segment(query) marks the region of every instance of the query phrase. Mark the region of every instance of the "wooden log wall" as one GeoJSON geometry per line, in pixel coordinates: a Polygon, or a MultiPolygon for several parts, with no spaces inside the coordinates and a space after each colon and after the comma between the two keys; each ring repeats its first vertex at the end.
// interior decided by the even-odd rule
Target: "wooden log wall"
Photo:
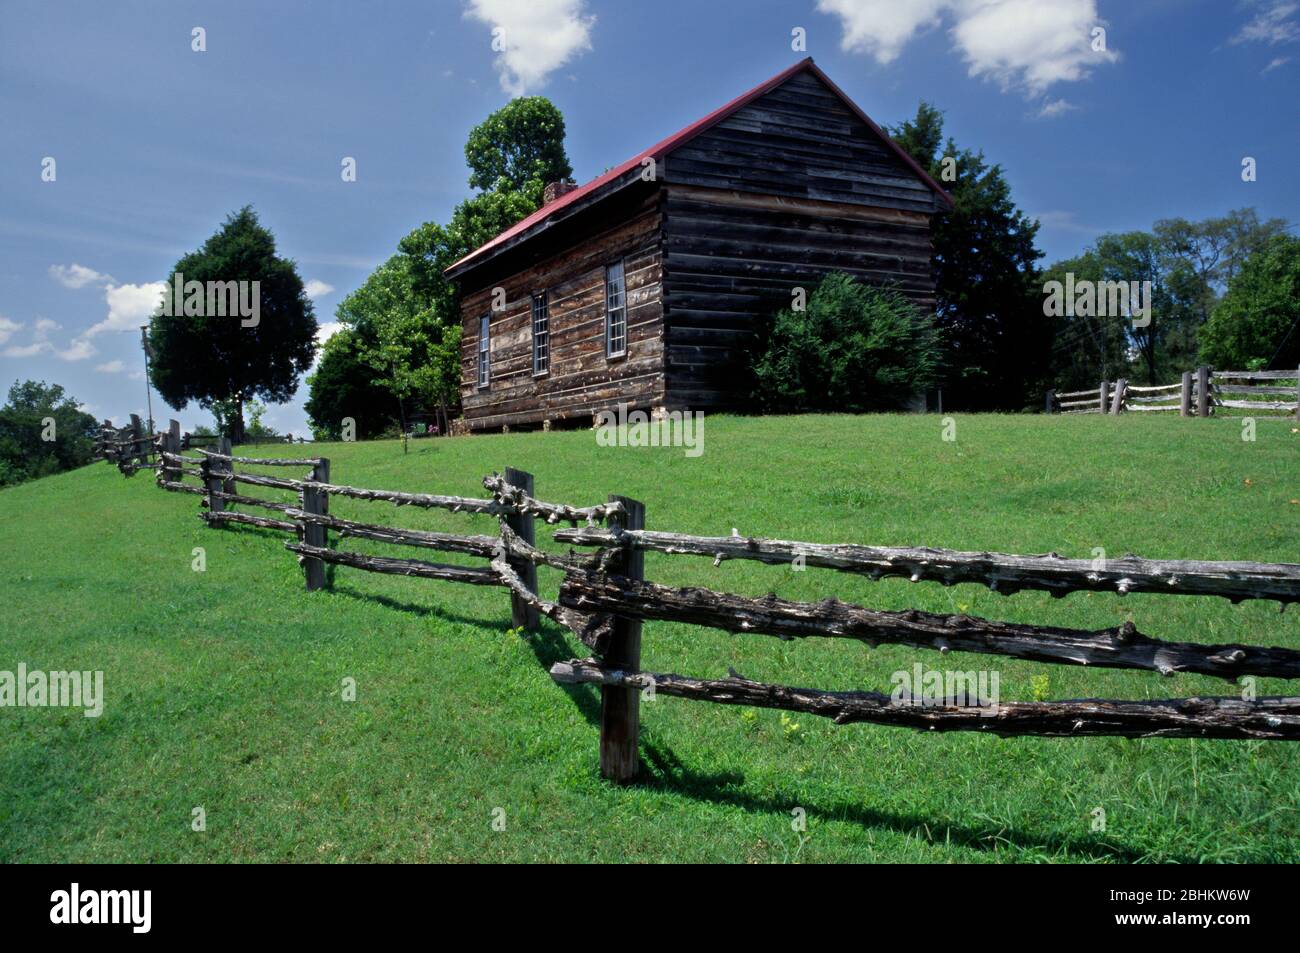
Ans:
{"type": "Polygon", "coordinates": [[[664,278],[668,407],[687,409],[745,408],[747,367],[758,340],[756,331],[773,312],[790,306],[795,286],[811,290],[824,275],[840,270],[876,286],[894,286],[927,313],[935,309],[929,217],[939,209],[939,198],[890,147],[815,76],[802,72],[673,151],[665,160],[664,278]]]}
{"type": "Polygon", "coordinates": [[[793,289],[800,286],[810,295],[819,280],[833,271],[845,272],[871,285],[895,287],[928,314],[935,310],[929,220],[926,213],[670,184],[665,188],[664,273],[668,407],[706,409],[747,406],[747,395],[742,388],[750,359],[760,342],[758,331],[775,312],[791,307],[793,289]]]}
{"type": "Polygon", "coordinates": [[[604,227],[556,255],[462,296],[461,391],[465,418],[472,431],[587,417],[622,402],[643,409],[663,402],[663,360],[659,194],[653,190],[641,200],[627,219],[604,227]],[[627,354],[619,358],[606,358],[605,267],[620,260],[624,261],[627,320],[627,354]],[[545,375],[533,375],[532,299],[541,291],[548,294],[551,366],[545,375]],[[490,314],[490,373],[487,388],[478,388],[479,320],[490,314]],[[492,312],[493,288],[505,289],[505,307],[492,312]]]}

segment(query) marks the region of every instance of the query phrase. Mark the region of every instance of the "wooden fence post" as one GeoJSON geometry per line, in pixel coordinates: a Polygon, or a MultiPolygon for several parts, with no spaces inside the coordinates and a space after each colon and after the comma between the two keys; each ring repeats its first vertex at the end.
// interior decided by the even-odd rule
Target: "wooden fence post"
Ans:
{"type": "Polygon", "coordinates": [[[1099,392],[1099,408],[1101,413],[1105,414],[1108,410],[1108,401],[1110,386],[1110,382],[1104,380],[1100,383],[1099,392]]]}
{"type": "Polygon", "coordinates": [[[133,413],[129,416],[133,443],[131,447],[131,454],[130,458],[134,463],[148,464],[148,446],[144,439],[143,425],[140,416],[133,413]]]}
{"type": "MultiPolygon", "coordinates": [[[[326,581],[326,567],[324,562],[318,558],[307,556],[303,561],[307,591],[315,591],[325,587],[326,581]]],[[[302,508],[305,513],[325,516],[328,512],[328,493],[308,485],[302,492],[302,508]]],[[[322,525],[308,522],[302,524],[302,538],[306,545],[322,548],[327,547],[327,528],[322,525]]],[[[330,467],[328,458],[319,458],[313,467],[308,479],[315,483],[328,483],[330,478],[330,467]]]]}
{"type": "MultiPolygon", "coordinates": [[[[620,783],[630,782],[636,777],[639,767],[639,689],[601,686],[600,771],[602,777],[620,783]]],[[[604,667],[637,672],[640,665],[641,621],[616,615],[608,648],[602,660],[604,667]]],[[[610,529],[644,530],[645,506],[640,502],[612,494],[608,501],[621,503],[626,512],[610,517],[610,529]]],[[[612,570],[631,579],[644,579],[644,554],[639,550],[628,549],[612,570]]]]}
{"type": "MultiPolygon", "coordinates": [[[[169,423],[168,431],[164,440],[164,449],[168,452],[177,455],[181,454],[180,423],[173,418],[169,423]]],[[[161,472],[167,482],[180,482],[183,476],[180,463],[163,460],[161,472]]]]}
{"type": "Polygon", "coordinates": [[[1187,417],[1191,415],[1192,381],[1192,373],[1189,371],[1182,374],[1180,396],[1180,417],[1187,417]]]}
{"type": "Polygon", "coordinates": [[[1110,412],[1113,415],[1117,415],[1122,411],[1126,388],[1127,388],[1127,379],[1121,378],[1115,382],[1114,392],[1111,405],[1110,412]]]}
{"type": "Polygon", "coordinates": [[[1197,416],[1204,418],[1210,416],[1211,400],[1210,390],[1211,372],[1209,366],[1203,365],[1198,367],[1196,371],[1197,379],[1197,416]]]}
{"type": "Polygon", "coordinates": [[[222,467],[227,465],[227,469],[233,471],[233,464],[226,461],[217,461],[210,457],[203,456],[200,466],[202,480],[207,491],[206,499],[209,513],[220,513],[225,511],[225,500],[221,499],[217,494],[225,492],[222,467]]]}
{"type": "MultiPolygon", "coordinates": [[[[234,470],[234,460],[221,461],[221,483],[220,490],[227,494],[234,494],[236,490],[233,478],[234,470]]],[[[227,436],[222,436],[217,438],[217,452],[229,456],[233,454],[231,439],[227,436]]]]}
{"type": "MultiPolygon", "coordinates": [[[[539,627],[539,618],[536,608],[531,606],[516,594],[511,593],[512,627],[535,630],[539,627]]],[[[535,543],[534,516],[527,514],[513,514],[506,518],[506,525],[525,542],[531,545],[535,543]]],[[[509,557],[508,561],[528,590],[537,594],[537,568],[535,563],[528,559],[509,557]]],[[[534,497],[534,478],[531,473],[507,467],[504,472],[504,483],[520,489],[530,497],[534,497]]]]}
{"type": "Polygon", "coordinates": [[[1050,415],[1050,414],[1054,413],[1055,397],[1055,390],[1048,390],[1046,393],[1046,402],[1045,413],[1050,415]]]}

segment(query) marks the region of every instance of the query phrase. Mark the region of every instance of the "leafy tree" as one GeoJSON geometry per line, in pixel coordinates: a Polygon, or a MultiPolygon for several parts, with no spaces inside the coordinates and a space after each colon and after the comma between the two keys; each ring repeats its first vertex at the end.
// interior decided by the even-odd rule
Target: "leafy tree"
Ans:
{"type": "MultiPolygon", "coordinates": [[[[1125,321],[1121,319],[1104,319],[1091,315],[1066,315],[1043,320],[1053,321],[1052,379],[1060,391],[1071,391],[1097,385],[1100,380],[1113,380],[1126,375],[1130,364],[1130,350],[1125,321]]],[[[1095,250],[1090,248],[1078,256],[1054,264],[1042,275],[1044,282],[1056,281],[1065,286],[1068,274],[1073,274],[1075,281],[1089,281],[1098,283],[1105,280],[1105,265],[1095,250]]]]}
{"type": "Polygon", "coordinates": [[[1166,284],[1166,274],[1162,266],[1160,243],[1154,235],[1144,231],[1102,235],[1095,244],[1095,254],[1101,263],[1102,281],[1150,282],[1149,319],[1141,324],[1128,315],[1112,316],[1104,320],[1119,323],[1144,367],[1147,383],[1159,383],[1158,359],[1163,343],[1172,328],[1185,324],[1189,317],[1187,306],[1173,299],[1166,284]]]}
{"type": "Polygon", "coordinates": [[[1067,273],[1072,273],[1077,281],[1151,281],[1152,298],[1151,324],[1136,328],[1127,317],[1068,316],[1056,319],[1052,378],[1059,388],[1072,390],[1125,375],[1153,383],[1166,383],[1198,361],[1198,340],[1222,290],[1238,274],[1250,252],[1265,247],[1272,238],[1285,233],[1285,223],[1279,219],[1260,220],[1254,209],[1247,208],[1196,223],[1180,218],[1157,221],[1152,230],[1102,235],[1078,257],[1054,264],[1042,277],[1064,283],[1067,273]]]}
{"type": "Polygon", "coordinates": [[[1042,385],[1051,344],[1051,322],[1044,320],[1036,261],[1043,255],[1034,245],[1039,224],[1023,215],[1012,199],[1010,187],[999,164],[990,165],[982,153],[959,148],[952,138],[943,139],[943,114],[933,106],[922,101],[914,118],[889,129],[889,135],[947,190],[955,202],[953,210],[935,218],[932,234],[936,283],[936,320],[943,333],[944,365],[939,382],[944,391],[945,405],[974,410],[1019,409],[1034,401],[1042,385]]]}
{"type": "Polygon", "coordinates": [[[1247,369],[1253,365],[1265,368],[1290,369],[1300,364],[1300,238],[1276,236],[1261,250],[1250,256],[1229,283],[1226,294],[1216,306],[1201,335],[1201,357],[1204,362],[1223,369],[1247,369]]]}
{"type": "Polygon", "coordinates": [[[555,181],[567,180],[573,173],[564,148],[565,124],[561,111],[546,98],[537,96],[516,98],[490,115],[471,130],[465,148],[465,159],[471,171],[469,185],[480,190],[503,192],[528,191],[530,181],[536,188],[555,181]]]}
{"type": "Polygon", "coordinates": [[[93,438],[98,424],[91,415],[80,410],[77,401],[65,392],[63,386],[29,380],[15,383],[8,392],[8,401],[0,410],[0,487],[86,465],[92,460],[93,438]],[[52,427],[46,422],[52,417],[52,427]]]}
{"type": "Polygon", "coordinates": [[[1197,222],[1181,218],[1164,219],[1156,222],[1152,230],[1159,245],[1164,282],[1173,302],[1177,303],[1174,314],[1167,315],[1161,343],[1165,366],[1179,370],[1192,366],[1197,360],[1198,336],[1219,298],[1250,255],[1264,248],[1273,237],[1286,234],[1286,221],[1279,218],[1261,220],[1254,208],[1243,208],[1197,222]]]}
{"type": "Polygon", "coordinates": [[[1286,220],[1279,218],[1260,220],[1255,208],[1245,208],[1231,211],[1220,217],[1191,222],[1181,217],[1156,221],[1153,230],[1167,257],[1183,261],[1204,283],[1209,293],[1202,309],[1203,319],[1207,319],[1213,304],[1213,295],[1224,290],[1250,256],[1264,248],[1275,237],[1286,234],[1286,220]]]}
{"type": "MultiPolygon", "coordinates": [[[[515,100],[490,116],[472,131],[465,149],[472,185],[485,190],[459,203],[446,224],[426,222],[400,240],[397,252],[368,277],[365,283],[341,302],[336,311],[337,319],[356,334],[350,343],[356,363],[372,370],[371,383],[386,390],[399,412],[408,404],[446,408],[459,403],[461,324],[457,288],[443,274],[449,266],[541,206],[543,183],[568,177],[572,172],[563,148],[564,125],[562,115],[547,99],[535,97],[515,100]]],[[[339,403],[323,393],[338,380],[334,374],[319,376],[312,395],[323,409],[339,403]]]]}
{"type": "Polygon", "coordinates": [[[304,406],[316,440],[341,440],[343,418],[351,418],[355,423],[356,439],[372,439],[387,430],[398,416],[396,404],[389,390],[376,382],[376,371],[360,358],[361,347],[358,332],[344,327],[331,336],[324,345],[321,358],[314,373],[306,378],[311,394],[304,406]]]}
{"type": "Polygon", "coordinates": [[[776,315],[766,351],[755,362],[756,397],[766,410],[786,412],[823,411],[856,412],[902,408],[936,381],[940,358],[939,336],[930,316],[921,314],[902,294],[861,284],[848,275],[836,273],[826,276],[810,294],[805,311],[783,310],[776,315]]]}
{"type": "Polygon", "coordinates": [[[246,206],[228,217],[222,227],[198,250],[180,259],[168,277],[163,306],[151,319],[148,338],[154,357],[151,366],[151,380],[167,404],[182,410],[192,399],[219,418],[236,444],[244,439],[243,406],[255,397],[277,404],[289,400],[296,393],[298,377],[310,367],[314,356],[316,323],[312,306],[293,261],[278,257],[273,234],[261,225],[251,207],[246,206]],[[175,301],[174,282],[179,273],[186,282],[260,282],[259,312],[257,326],[245,326],[240,316],[219,316],[206,306],[198,307],[199,314],[185,314],[188,292],[175,301]]]}
{"type": "MultiPolygon", "coordinates": [[[[363,285],[340,302],[336,314],[345,327],[354,331],[353,343],[357,361],[370,369],[371,383],[384,389],[390,397],[377,407],[366,408],[367,415],[383,414],[392,406],[402,417],[407,402],[444,407],[458,401],[460,321],[449,314],[440,315],[428,296],[416,290],[417,277],[412,257],[398,252],[371,274],[363,285]],[[451,363],[446,359],[449,351],[455,355],[451,363]]],[[[317,391],[327,380],[317,385],[317,391]]]]}

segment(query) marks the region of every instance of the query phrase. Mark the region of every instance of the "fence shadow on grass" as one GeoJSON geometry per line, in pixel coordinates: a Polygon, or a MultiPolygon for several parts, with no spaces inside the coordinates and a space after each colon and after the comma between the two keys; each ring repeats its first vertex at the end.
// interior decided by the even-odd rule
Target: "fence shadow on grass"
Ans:
{"type": "Polygon", "coordinates": [[[350,599],[373,603],[389,609],[408,613],[422,618],[433,617],[448,622],[487,629],[505,634],[512,626],[508,621],[480,616],[471,616],[451,611],[440,605],[423,604],[406,601],[382,594],[364,591],[347,586],[336,585],[329,591],[336,595],[341,595],[350,599]]]}
{"type": "MultiPolygon", "coordinates": [[[[1145,853],[1087,836],[1034,835],[1028,831],[1020,831],[1001,826],[977,827],[952,823],[937,824],[932,816],[888,812],[845,801],[816,804],[803,795],[776,796],[758,796],[740,789],[745,782],[744,772],[730,771],[705,774],[686,766],[666,747],[644,737],[646,728],[643,724],[642,750],[647,768],[632,785],[647,790],[684,795],[693,799],[740,809],[748,812],[777,815],[783,823],[789,821],[792,805],[799,805],[816,817],[850,822],[864,828],[886,829],[904,834],[925,833],[927,842],[934,844],[948,843],[988,852],[1009,845],[1024,849],[1040,849],[1053,854],[1064,853],[1075,859],[1091,862],[1108,861],[1135,863],[1148,859],[1145,853]]],[[[1195,863],[1194,858],[1164,859],[1177,863],[1195,863]]]]}
{"type": "MultiPolygon", "coordinates": [[[[744,791],[745,775],[742,771],[700,772],[685,765],[668,746],[649,737],[650,726],[641,724],[642,771],[632,786],[645,790],[674,794],[750,812],[775,815],[786,821],[792,805],[798,804],[817,817],[847,821],[865,828],[887,829],[901,833],[927,832],[927,840],[934,843],[947,841],[971,849],[991,851],[1006,843],[1022,849],[1038,848],[1055,853],[1065,852],[1075,858],[1091,861],[1142,862],[1146,854],[1092,837],[1038,836],[1001,827],[977,827],[948,824],[936,826],[932,818],[916,814],[890,813],[843,801],[815,806],[804,795],[760,796],[744,791]]],[[[554,664],[571,657],[572,649],[561,627],[544,622],[542,631],[533,633],[527,641],[544,672],[554,664]]],[[[599,689],[589,685],[562,685],[563,689],[592,728],[600,726],[601,704],[599,689]]],[[[1192,863],[1190,857],[1175,862],[1192,863]]]]}

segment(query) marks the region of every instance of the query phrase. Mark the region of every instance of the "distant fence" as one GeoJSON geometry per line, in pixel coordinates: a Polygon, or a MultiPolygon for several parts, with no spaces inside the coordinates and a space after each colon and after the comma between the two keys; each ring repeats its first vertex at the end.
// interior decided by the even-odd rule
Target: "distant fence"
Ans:
{"type": "Polygon", "coordinates": [[[639,706],[643,691],[722,704],[774,708],[829,717],[839,724],[864,722],[936,731],[967,730],[1007,736],[1094,736],[1300,740],[1300,697],[1212,697],[1135,701],[1085,700],[938,705],[915,693],[903,699],[875,692],[837,692],[756,682],[734,673],[720,680],[640,670],[642,623],[647,620],[685,622],[746,636],[827,637],[932,650],[985,653],[1049,663],[1210,675],[1233,681],[1245,676],[1300,679],[1300,651],[1287,648],[1163,641],[1139,632],[1132,623],[1091,631],[914,611],[884,611],[827,599],[816,604],[662,585],[645,580],[645,552],[711,559],[715,567],[728,558],[830,570],[877,579],[894,576],[949,585],[972,581],[1004,594],[1033,589],[1061,596],[1078,591],[1224,597],[1235,603],[1246,600],[1300,601],[1300,565],[1241,562],[1167,561],[1130,556],[1109,560],[800,542],[740,536],[704,537],[647,530],[643,503],[613,494],[602,504],[578,508],[537,499],[532,474],[513,469],[483,478],[488,497],[476,498],[360,488],[332,482],[327,458],[251,459],[218,450],[181,454],[178,423],[158,438],[158,486],[201,496],[209,526],[244,524],[293,534],[284,546],[300,558],[308,591],[328,587],[327,565],[509,589],[513,626],[535,628],[543,615],[568,628],[594,655],[553,665],[554,681],[601,686],[600,764],[603,777],[628,782],[638,771],[639,706]],[[392,527],[337,518],[328,512],[331,496],[498,517],[496,535],[461,535],[392,527]],[[480,557],[487,566],[454,565],[342,551],[330,545],[330,534],[480,557]],[[554,541],[594,551],[584,555],[551,553],[535,546],[535,522],[571,524],[554,533],[554,541]],[[556,603],[538,596],[537,566],[563,573],[556,603]],[[295,503],[238,494],[240,484],[298,494],[295,503]],[[254,467],[308,467],[302,480],[247,472],[254,467]],[[270,509],[274,517],[232,511],[236,505],[270,509]]]}
{"type": "Polygon", "coordinates": [[[131,414],[128,426],[117,428],[108,420],[104,420],[97,431],[93,445],[93,454],[117,465],[125,473],[132,473],[141,465],[147,465],[151,462],[155,435],[147,432],[139,415],[131,414]]]}
{"type": "Polygon", "coordinates": [[[1217,406],[1273,414],[1278,412],[1294,414],[1300,419],[1300,371],[1215,371],[1205,366],[1183,373],[1181,382],[1165,385],[1143,386],[1131,384],[1126,379],[1100,382],[1096,388],[1071,392],[1046,391],[1045,413],[1088,414],[1118,414],[1124,412],[1178,412],[1180,416],[1212,417],[1217,406]]]}

